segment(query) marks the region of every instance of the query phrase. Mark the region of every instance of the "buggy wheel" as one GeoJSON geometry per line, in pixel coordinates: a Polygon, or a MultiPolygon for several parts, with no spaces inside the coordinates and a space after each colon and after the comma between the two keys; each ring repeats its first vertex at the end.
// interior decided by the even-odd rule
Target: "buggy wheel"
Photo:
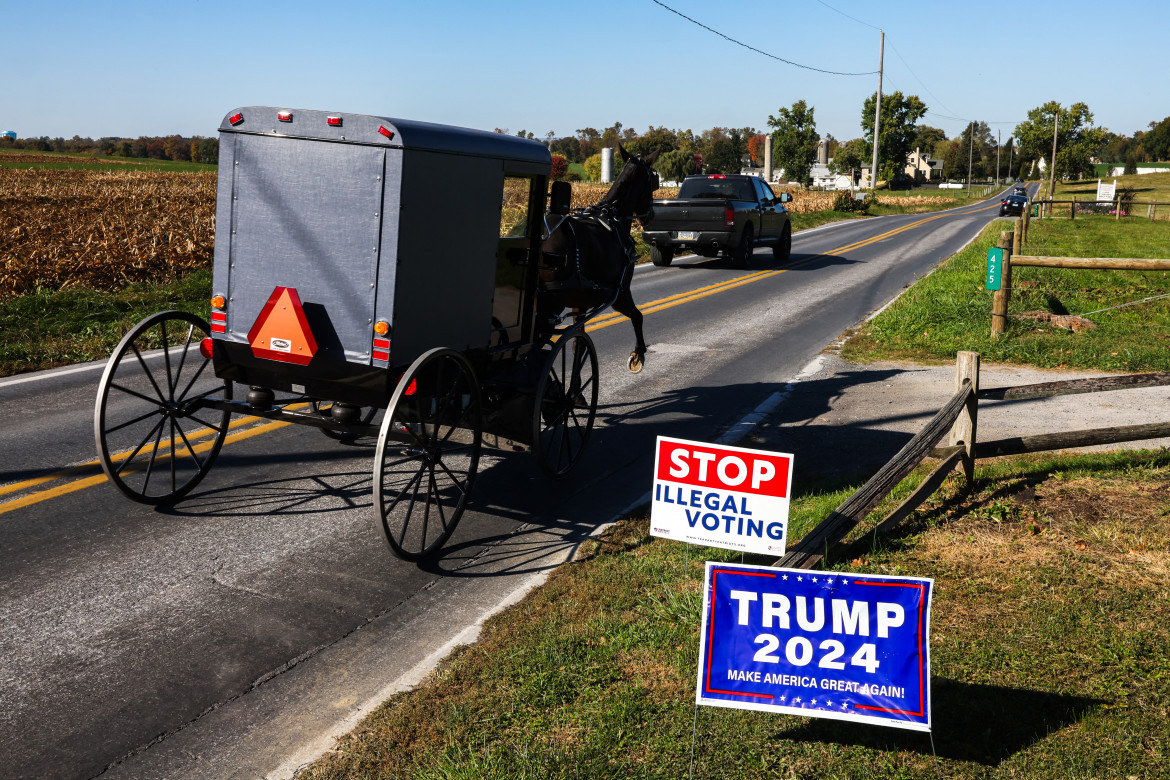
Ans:
{"type": "Polygon", "coordinates": [[[207,408],[205,401],[231,398],[232,382],[215,378],[210,360],[201,354],[200,343],[210,334],[205,320],[181,311],[164,311],[145,318],[125,335],[112,354],[99,384],[94,417],[95,442],[102,468],[116,488],[134,501],[156,505],[176,501],[195,487],[210,469],[226,437],[231,412],[207,408]]]}
{"type": "Polygon", "coordinates": [[[482,439],[482,406],[480,389],[472,366],[464,356],[452,349],[436,348],[420,356],[399,380],[383,419],[375,455],[373,497],[382,532],[396,557],[415,562],[437,551],[453,533],[463,513],[475,478],[482,439]]]}
{"type": "Polygon", "coordinates": [[[555,479],[565,476],[578,462],[588,441],[595,419],[598,391],[598,362],[594,344],[582,327],[577,327],[559,339],[552,347],[536,390],[533,424],[532,448],[541,469],[549,477],[555,479]]]}

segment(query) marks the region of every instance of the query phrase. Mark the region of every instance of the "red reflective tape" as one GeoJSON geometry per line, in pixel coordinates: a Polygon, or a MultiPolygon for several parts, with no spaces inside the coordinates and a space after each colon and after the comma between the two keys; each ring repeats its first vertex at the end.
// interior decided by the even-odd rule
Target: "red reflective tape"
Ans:
{"type": "Polygon", "coordinates": [[[226,327],[224,323],[213,322],[210,328],[211,332],[216,333],[226,333],[226,327]]]}
{"type": "Polygon", "coordinates": [[[388,351],[373,350],[373,359],[376,360],[388,361],[390,356],[388,351]]]}
{"type": "Polygon", "coordinates": [[[388,350],[390,347],[390,341],[386,339],[381,339],[375,338],[373,341],[373,346],[375,349],[388,350]]]}
{"type": "Polygon", "coordinates": [[[212,323],[222,323],[226,322],[226,313],[222,312],[213,311],[211,314],[211,319],[212,323]]]}

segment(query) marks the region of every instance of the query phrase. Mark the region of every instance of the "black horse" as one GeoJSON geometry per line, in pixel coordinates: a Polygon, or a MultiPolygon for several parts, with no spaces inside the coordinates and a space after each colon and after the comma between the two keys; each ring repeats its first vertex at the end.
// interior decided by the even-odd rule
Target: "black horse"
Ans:
{"type": "Polygon", "coordinates": [[[630,234],[633,219],[637,217],[644,223],[652,217],[652,197],[658,181],[651,167],[659,155],[659,149],[642,157],[630,154],[619,144],[618,149],[625,164],[607,194],[596,205],[570,215],[553,229],[541,247],[546,259],[555,259],[560,266],[554,280],[559,292],[556,301],[578,314],[603,305],[612,298],[611,308],[630,319],[635,332],[636,344],[626,365],[635,374],[643,368],[647,348],[642,331],[643,317],[633,301],[631,287],[635,258],[633,241],[630,234]]]}

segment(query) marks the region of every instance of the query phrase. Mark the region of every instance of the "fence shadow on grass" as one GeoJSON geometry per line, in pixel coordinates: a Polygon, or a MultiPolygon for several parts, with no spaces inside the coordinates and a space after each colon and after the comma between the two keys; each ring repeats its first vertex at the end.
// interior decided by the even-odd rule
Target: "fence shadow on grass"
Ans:
{"type": "MultiPolygon", "coordinates": [[[[988,685],[970,684],[936,677],[932,684],[933,742],[939,758],[994,766],[1044,740],[1047,736],[1076,723],[1105,701],[1096,699],[988,685]]],[[[931,740],[925,735],[909,731],[872,727],[862,724],[825,720],[812,720],[803,725],[779,734],[783,738],[804,742],[823,742],[882,750],[899,749],[927,755],[931,755],[931,740]]]]}

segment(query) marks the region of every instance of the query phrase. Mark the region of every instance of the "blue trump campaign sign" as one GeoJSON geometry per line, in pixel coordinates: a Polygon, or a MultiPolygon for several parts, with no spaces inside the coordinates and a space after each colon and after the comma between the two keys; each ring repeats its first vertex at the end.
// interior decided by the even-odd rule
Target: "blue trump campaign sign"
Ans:
{"type": "Polygon", "coordinates": [[[933,579],[775,568],[707,562],[697,698],[699,704],[847,720],[925,731],[930,731],[929,615],[933,579]]]}

